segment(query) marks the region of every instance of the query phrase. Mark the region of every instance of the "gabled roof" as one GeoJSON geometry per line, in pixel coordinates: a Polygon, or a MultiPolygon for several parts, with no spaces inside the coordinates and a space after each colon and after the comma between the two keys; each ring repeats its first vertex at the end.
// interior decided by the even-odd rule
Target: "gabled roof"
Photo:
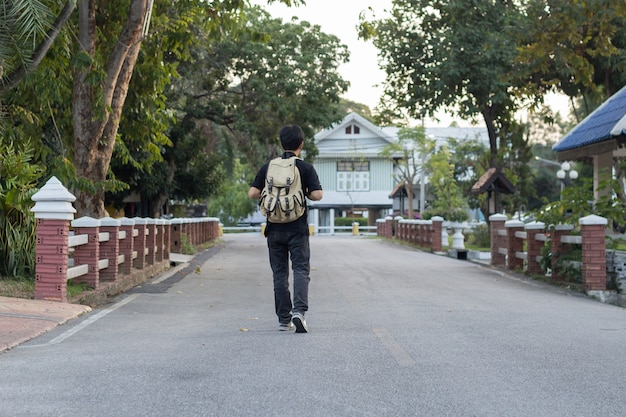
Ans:
{"type": "Polygon", "coordinates": [[[471,193],[478,194],[490,191],[495,191],[499,193],[511,194],[515,192],[515,188],[511,182],[500,171],[495,168],[490,168],[484,173],[476,183],[472,186],[471,193]]]}
{"type": "Polygon", "coordinates": [[[626,87],[624,87],[608,99],[562,138],[552,149],[556,152],[563,152],[585,147],[620,138],[623,139],[626,134],[626,87]]]}
{"type": "Polygon", "coordinates": [[[404,182],[399,182],[394,188],[389,196],[389,198],[404,197],[408,196],[407,195],[407,194],[404,182]]]}
{"type": "Polygon", "coordinates": [[[374,157],[379,157],[382,150],[389,144],[395,142],[396,138],[361,116],[353,112],[346,115],[343,120],[327,129],[321,131],[315,135],[315,139],[316,145],[319,151],[318,158],[374,157]]]}
{"type": "Polygon", "coordinates": [[[377,126],[358,114],[353,112],[351,112],[340,122],[331,126],[331,128],[323,130],[315,135],[315,140],[318,144],[325,139],[334,133],[334,132],[343,128],[347,125],[353,123],[357,123],[367,130],[371,131],[391,144],[394,140],[394,137],[385,132],[381,128],[377,126]]]}

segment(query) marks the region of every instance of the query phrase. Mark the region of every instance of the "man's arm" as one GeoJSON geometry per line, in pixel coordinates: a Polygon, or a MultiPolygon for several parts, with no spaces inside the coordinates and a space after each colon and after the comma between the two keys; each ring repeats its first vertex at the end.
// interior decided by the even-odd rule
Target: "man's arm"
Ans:
{"type": "Polygon", "coordinates": [[[265,164],[257,173],[254,180],[250,185],[248,193],[249,198],[259,200],[261,197],[262,190],[264,186],[267,169],[268,164],[265,164]]]}
{"type": "Polygon", "coordinates": [[[310,200],[315,201],[320,201],[323,197],[323,190],[313,190],[315,191],[310,192],[308,196],[307,196],[310,200]]]}
{"type": "Polygon", "coordinates": [[[249,189],[248,194],[249,198],[254,199],[260,199],[261,195],[261,190],[253,186],[252,185],[249,189]]]}

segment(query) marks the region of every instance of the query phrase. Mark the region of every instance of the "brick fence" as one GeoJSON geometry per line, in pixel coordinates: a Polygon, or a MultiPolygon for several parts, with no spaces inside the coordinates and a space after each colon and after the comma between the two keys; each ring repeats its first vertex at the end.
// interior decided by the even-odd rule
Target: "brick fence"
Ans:
{"type": "MultiPolygon", "coordinates": [[[[606,233],[607,219],[594,215],[579,219],[580,235],[571,235],[574,227],[570,225],[557,225],[549,230],[544,223],[534,222],[526,224],[517,220],[509,220],[505,215],[495,214],[490,217],[490,245],[491,265],[505,269],[536,274],[543,274],[542,261],[542,248],[549,243],[552,257],[550,261],[554,266],[571,245],[580,245],[582,249],[582,258],[580,263],[583,287],[587,293],[602,299],[607,297],[607,269],[605,237],[606,233]]],[[[440,217],[429,221],[421,220],[409,220],[389,217],[377,220],[377,236],[398,239],[426,248],[430,248],[432,252],[442,251],[442,240],[447,239],[446,227],[442,227],[445,222],[440,217]]],[[[565,279],[553,270],[551,278],[556,281],[565,279]]]]}
{"type": "MultiPolygon", "coordinates": [[[[556,265],[563,253],[567,252],[571,245],[581,245],[582,249],[581,269],[583,287],[589,292],[606,290],[606,245],[605,240],[607,219],[594,215],[587,216],[579,219],[580,229],[580,235],[572,235],[573,225],[557,225],[548,233],[545,223],[535,222],[526,224],[515,220],[509,220],[503,215],[497,214],[490,216],[492,265],[512,270],[527,271],[533,273],[541,273],[541,248],[549,241],[552,256],[551,263],[556,265]]],[[[553,270],[552,279],[557,281],[565,279],[553,270]]]]}
{"type": "Polygon", "coordinates": [[[76,198],[53,176],[31,199],[36,203],[31,210],[35,215],[37,228],[35,292],[35,299],[67,302],[67,281],[72,279],[76,282],[82,282],[95,289],[104,284],[114,283],[122,279],[139,281],[170,268],[170,253],[181,253],[184,239],[191,245],[200,245],[220,237],[219,218],[184,218],[168,220],[145,218],[109,218],[96,219],[88,217],[74,218],[76,211],[72,205],[76,198]]]}
{"type": "MultiPolygon", "coordinates": [[[[396,237],[396,238],[419,246],[431,248],[433,252],[441,252],[444,244],[442,237],[444,232],[442,228],[444,219],[440,217],[434,217],[430,220],[407,220],[400,217],[393,218],[387,216],[386,218],[377,220],[377,235],[388,238],[396,237]]],[[[448,242],[445,242],[446,247],[448,242]]]]}

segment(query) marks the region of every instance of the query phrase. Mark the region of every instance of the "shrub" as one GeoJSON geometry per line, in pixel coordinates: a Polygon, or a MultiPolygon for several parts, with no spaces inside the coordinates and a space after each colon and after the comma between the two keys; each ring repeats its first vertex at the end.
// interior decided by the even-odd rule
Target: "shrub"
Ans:
{"type": "Polygon", "coordinates": [[[12,143],[6,144],[0,142],[0,276],[34,278],[35,268],[36,233],[36,224],[33,213],[29,210],[33,204],[31,198],[36,191],[35,184],[42,174],[39,167],[30,163],[33,156],[33,151],[28,142],[18,149],[12,143]]]}
{"type": "Polygon", "coordinates": [[[352,223],[355,222],[359,223],[360,226],[366,226],[368,225],[368,221],[367,219],[362,217],[355,218],[337,217],[339,218],[335,218],[335,225],[338,226],[352,226],[352,223]]]}
{"type": "Polygon", "coordinates": [[[491,240],[490,231],[488,225],[483,224],[473,228],[470,233],[467,234],[467,243],[474,246],[482,248],[489,248],[491,244],[491,240]]]}

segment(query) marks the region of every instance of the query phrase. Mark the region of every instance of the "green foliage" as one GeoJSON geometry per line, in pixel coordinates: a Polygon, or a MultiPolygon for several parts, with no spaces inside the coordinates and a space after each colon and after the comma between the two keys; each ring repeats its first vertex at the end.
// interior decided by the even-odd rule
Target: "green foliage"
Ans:
{"type": "Polygon", "coordinates": [[[454,179],[454,164],[450,163],[451,158],[449,149],[447,145],[442,145],[430,158],[427,165],[430,173],[430,188],[433,195],[433,200],[428,210],[423,216],[425,218],[431,218],[434,216],[440,216],[449,221],[465,221],[469,219],[467,211],[467,203],[462,194],[462,190],[454,179]]]}
{"type": "Polygon", "coordinates": [[[34,217],[30,210],[33,204],[31,198],[36,190],[35,185],[41,174],[41,168],[30,163],[34,152],[28,143],[18,147],[11,143],[0,143],[0,276],[17,277],[34,277],[35,268],[36,224],[34,217]]]}
{"type": "Polygon", "coordinates": [[[483,142],[475,138],[468,138],[463,140],[459,140],[452,138],[448,138],[448,144],[450,151],[451,162],[454,166],[454,178],[456,182],[461,190],[462,195],[466,197],[469,208],[475,209],[481,207],[480,202],[476,196],[471,193],[472,186],[476,183],[479,178],[489,167],[489,162],[485,157],[487,149],[483,142]]]}
{"type": "Polygon", "coordinates": [[[514,194],[501,194],[500,210],[504,210],[511,213],[518,211],[521,207],[526,207],[529,199],[535,192],[530,171],[529,163],[533,156],[526,125],[511,121],[501,132],[504,143],[509,145],[499,147],[498,160],[504,174],[515,188],[514,194]]]}
{"type": "Polygon", "coordinates": [[[401,128],[398,132],[398,137],[397,141],[387,145],[381,150],[381,155],[393,161],[397,170],[395,181],[404,185],[408,196],[408,214],[409,218],[413,218],[413,186],[415,185],[418,175],[422,173],[425,175],[429,172],[429,168],[426,163],[430,157],[436,146],[436,141],[426,137],[425,130],[422,126],[412,128],[401,128]]]}
{"type": "Polygon", "coordinates": [[[534,193],[528,198],[527,211],[533,212],[538,210],[548,203],[556,201],[560,198],[560,180],[556,177],[556,173],[559,169],[556,157],[551,149],[554,143],[550,142],[544,144],[538,143],[533,144],[532,151],[536,158],[530,161],[529,165],[531,174],[533,179],[534,193]]]}
{"type": "Polygon", "coordinates": [[[335,218],[335,225],[338,226],[352,226],[352,223],[357,222],[361,226],[367,226],[368,224],[368,219],[361,217],[354,218],[346,217],[337,217],[339,218],[335,218]]]}
{"type": "Polygon", "coordinates": [[[242,164],[238,158],[234,162],[234,169],[232,175],[227,176],[219,191],[214,196],[209,199],[208,210],[209,216],[218,217],[227,226],[233,226],[241,219],[253,213],[257,205],[256,201],[249,198],[247,194],[251,178],[246,178],[245,173],[251,171],[248,167],[242,164]]]}
{"type": "MultiPolygon", "coordinates": [[[[319,27],[304,23],[287,23],[271,18],[259,8],[247,10],[246,15],[251,21],[245,26],[232,24],[220,26],[219,34],[213,32],[216,28],[191,13],[184,16],[167,7],[168,20],[157,20],[154,25],[158,35],[146,41],[142,48],[142,61],[137,64],[137,75],[132,77],[134,87],[129,94],[112,165],[116,177],[130,185],[130,190],[108,196],[118,205],[133,191],[150,201],[151,210],[158,210],[168,198],[184,201],[209,199],[214,214],[219,212],[226,216],[224,222],[235,221],[240,214],[244,218],[255,206],[247,199],[236,198],[247,193],[246,185],[236,183],[240,177],[233,162],[242,158],[254,172],[268,157],[279,153],[278,131],[285,123],[301,124],[308,137],[342,117],[338,96],[348,88],[337,72],[337,64],[347,60],[347,50],[336,37],[322,33],[319,27]],[[163,79],[172,80],[169,88],[163,79]]],[[[306,141],[306,156],[309,160],[317,154],[312,141],[306,141]]]]}
{"type": "Polygon", "coordinates": [[[626,239],[621,238],[617,238],[610,236],[606,236],[606,245],[607,249],[617,250],[622,251],[626,251],[626,239]]]}
{"type": "Polygon", "coordinates": [[[626,208],[620,200],[613,198],[615,191],[619,186],[618,180],[601,181],[599,185],[599,189],[608,189],[614,191],[608,195],[601,196],[593,205],[593,180],[590,178],[578,178],[574,184],[564,187],[561,200],[548,204],[536,212],[537,221],[543,222],[547,225],[566,224],[571,224],[578,228],[580,218],[593,214],[606,218],[622,226],[626,208]]]}
{"type": "Polygon", "coordinates": [[[500,130],[512,120],[519,104],[511,94],[516,69],[517,39],[512,34],[524,21],[524,11],[515,2],[508,2],[452,0],[444,2],[437,0],[395,0],[388,18],[370,21],[362,20],[360,27],[360,37],[371,39],[379,51],[380,60],[386,73],[384,88],[386,103],[391,112],[405,112],[412,117],[434,116],[437,111],[444,109],[467,120],[484,119],[489,132],[491,156],[496,157],[500,130]]]}
{"type": "Polygon", "coordinates": [[[67,283],[67,297],[70,301],[73,298],[78,296],[84,292],[88,291],[95,289],[84,282],[78,282],[70,278],[67,283]]]}
{"type": "MultiPolygon", "coordinates": [[[[529,2],[526,8],[529,18],[527,28],[519,33],[521,39],[519,60],[528,64],[518,73],[522,79],[531,80],[526,86],[527,89],[533,88],[541,92],[547,91],[554,86],[571,97],[585,97],[582,102],[585,107],[583,114],[588,114],[593,108],[587,104],[600,102],[626,84],[624,61],[626,57],[626,2],[611,0],[581,1],[559,0],[551,0],[546,8],[546,0],[534,0],[529,2]]],[[[582,115],[577,118],[582,121],[582,115]]]]}
{"type": "Polygon", "coordinates": [[[550,274],[554,277],[562,277],[567,283],[582,284],[582,272],[580,266],[575,265],[582,261],[582,249],[580,245],[563,245],[561,252],[552,253],[551,242],[546,242],[542,248],[540,265],[545,272],[550,274]]]}
{"type": "Polygon", "coordinates": [[[50,2],[34,0],[8,1],[1,0],[0,5],[2,12],[2,19],[0,19],[0,81],[4,81],[5,78],[15,71],[29,63],[32,55],[41,40],[45,38],[46,33],[54,19],[53,13],[49,6],[50,2]]]}
{"type": "MultiPolygon", "coordinates": [[[[172,97],[176,96],[180,114],[187,117],[180,119],[180,128],[191,132],[199,120],[207,120],[218,125],[227,126],[232,132],[226,145],[243,154],[249,164],[258,165],[281,152],[276,134],[284,124],[299,124],[309,139],[320,129],[340,120],[344,114],[340,111],[339,96],[347,90],[348,82],[342,79],[337,70],[338,65],[347,61],[349,54],[346,46],[341,44],[336,36],[322,32],[320,27],[296,20],[286,23],[279,19],[274,19],[259,8],[245,10],[249,21],[248,30],[231,32],[218,42],[206,42],[192,49],[193,60],[181,64],[178,69],[183,78],[175,83],[172,97]]],[[[306,159],[314,157],[316,151],[311,141],[305,141],[306,159]]]]}
{"type": "Polygon", "coordinates": [[[181,237],[181,250],[182,254],[189,255],[194,255],[196,252],[196,248],[190,243],[190,239],[188,235],[186,234],[182,234],[181,237]]]}
{"type": "Polygon", "coordinates": [[[481,224],[471,229],[471,232],[467,233],[466,231],[466,242],[468,246],[471,246],[486,249],[490,248],[491,244],[491,238],[489,226],[486,224],[481,224]]]}

